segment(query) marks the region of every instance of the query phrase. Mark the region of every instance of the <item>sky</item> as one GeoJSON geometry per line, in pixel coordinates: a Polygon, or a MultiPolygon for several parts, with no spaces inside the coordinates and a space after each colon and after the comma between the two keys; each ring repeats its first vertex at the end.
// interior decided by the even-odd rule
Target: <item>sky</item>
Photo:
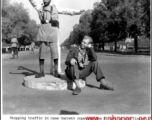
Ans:
{"type": "MultiPolygon", "coordinates": [[[[69,37],[70,33],[73,29],[73,27],[74,25],[79,23],[79,21],[80,15],[73,16],[63,15],[59,15],[60,29],[60,34],[59,41],[60,39],[60,44],[69,37]]],[[[93,9],[93,4],[98,1],[101,1],[99,0],[59,0],[58,7],[65,8],[75,9],[79,10],[84,9],[84,10],[93,9]]],[[[16,2],[23,3],[25,8],[27,8],[29,12],[30,18],[34,20],[39,24],[40,23],[37,12],[32,6],[29,2],[29,0],[11,0],[11,3],[16,2]]],[[[43,0],[35,0],[38,1],[40,4],[43,3],[43,0]]]]}

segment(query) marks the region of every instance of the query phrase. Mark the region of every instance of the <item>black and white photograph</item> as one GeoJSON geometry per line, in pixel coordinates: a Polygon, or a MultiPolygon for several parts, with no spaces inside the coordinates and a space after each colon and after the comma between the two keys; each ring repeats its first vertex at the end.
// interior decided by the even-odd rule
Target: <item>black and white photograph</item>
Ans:
{"type": "Polygon", "coordinates": [[[150,25],[151,0],[1,0],[1,116],[1,120],[151,120],[151,49],[150,25]],[[70,118],[63,117],[67,114],[70,118]],[[58,117],[50,117],[54,115],[58,117]]]}

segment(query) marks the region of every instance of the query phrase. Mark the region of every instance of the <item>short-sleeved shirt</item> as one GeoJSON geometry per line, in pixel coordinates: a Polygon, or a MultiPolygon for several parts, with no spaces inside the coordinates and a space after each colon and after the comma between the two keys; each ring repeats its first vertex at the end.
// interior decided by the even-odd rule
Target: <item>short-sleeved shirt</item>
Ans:
{"type": "Polygon", "coordinates": [[[48,20],[48,21],[52,19],[53,20],[57,20],[58,22],[58,11],[55,5],[49,5],[45,7],[43,6],[40,8],[42,19],[47,20],[48,20]]]}

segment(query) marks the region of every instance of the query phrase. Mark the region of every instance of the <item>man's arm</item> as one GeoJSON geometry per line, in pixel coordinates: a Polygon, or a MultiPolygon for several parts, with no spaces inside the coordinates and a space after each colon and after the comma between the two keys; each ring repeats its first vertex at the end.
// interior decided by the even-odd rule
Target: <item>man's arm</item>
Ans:
{"type": "Polygon", "coordinates": [[[42,4],[37,0],[29,0],[29,1],[34,8],[38,11],[39,11],[39,10],[42,6],[42,4]]]}
{"type": "Polygon", "coordinates": [[[97,56],[93,48],[91,47],[89,48],[88,49],[88,53],[89,61],[97,61],[97,56]]]}
{"type": "Polygon", "coordinates": [[[36,0],[29,0],[29,1],[33,7],[38,13],[40,20],[42,20],[42,4],[36,0]]]}
{"type": "Polygon", "coordinates": [[[38,13],[40,21],[44,20],[42,18],[43,14],[41,10],[39,10],[38,13]]]}
{"type": "Polygon", "coordinates": [[[84,12],[84,10],[80,10],[70,9],[61,8],[57,8],[58,10],[59,15],[60,14],[69,15],[73,16],[71,15],[79,15],[84,12]]]}

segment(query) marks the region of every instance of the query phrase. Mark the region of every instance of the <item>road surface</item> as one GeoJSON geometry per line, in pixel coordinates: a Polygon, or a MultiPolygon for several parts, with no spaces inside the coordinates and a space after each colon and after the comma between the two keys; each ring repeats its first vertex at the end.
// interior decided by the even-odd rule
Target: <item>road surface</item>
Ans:
{"type": "MultiPolygon", "coordinates": [[[[117,55],[97,53],[99,63],[108,83],[112,85],[115,89],[115,91],[99,90],[99,83],[97,83],[95,79],[95,75],[93,74],[87,78],[87,84],[89,85],[82,89],[82,92],[77,96],[72,96],[72,91],[68,90],[60,91],[45,91],[37,90],[26,88],[22,85],[24,77],[35,74],[39,72],[38,59],[38,50],[36,50],[35,54],[31,54],[30,51],[22,52],[19,53],[19,59],[11,59],[11,54],[2,54],[2,90],[3,114],[27,114],[48,115],[71,114],[118,114],[150,114],[150,56],[122,55],[117,55]]],[[[45,73],[48,74],[50,64],[49,60],[50,58],[49,51],[48,49],[47,58],[45,61],[45,73]]],[[[62,69],[64,72],[65,66],[64,62],[68,52],[67,50],[62,50],[62,69]]]]}

